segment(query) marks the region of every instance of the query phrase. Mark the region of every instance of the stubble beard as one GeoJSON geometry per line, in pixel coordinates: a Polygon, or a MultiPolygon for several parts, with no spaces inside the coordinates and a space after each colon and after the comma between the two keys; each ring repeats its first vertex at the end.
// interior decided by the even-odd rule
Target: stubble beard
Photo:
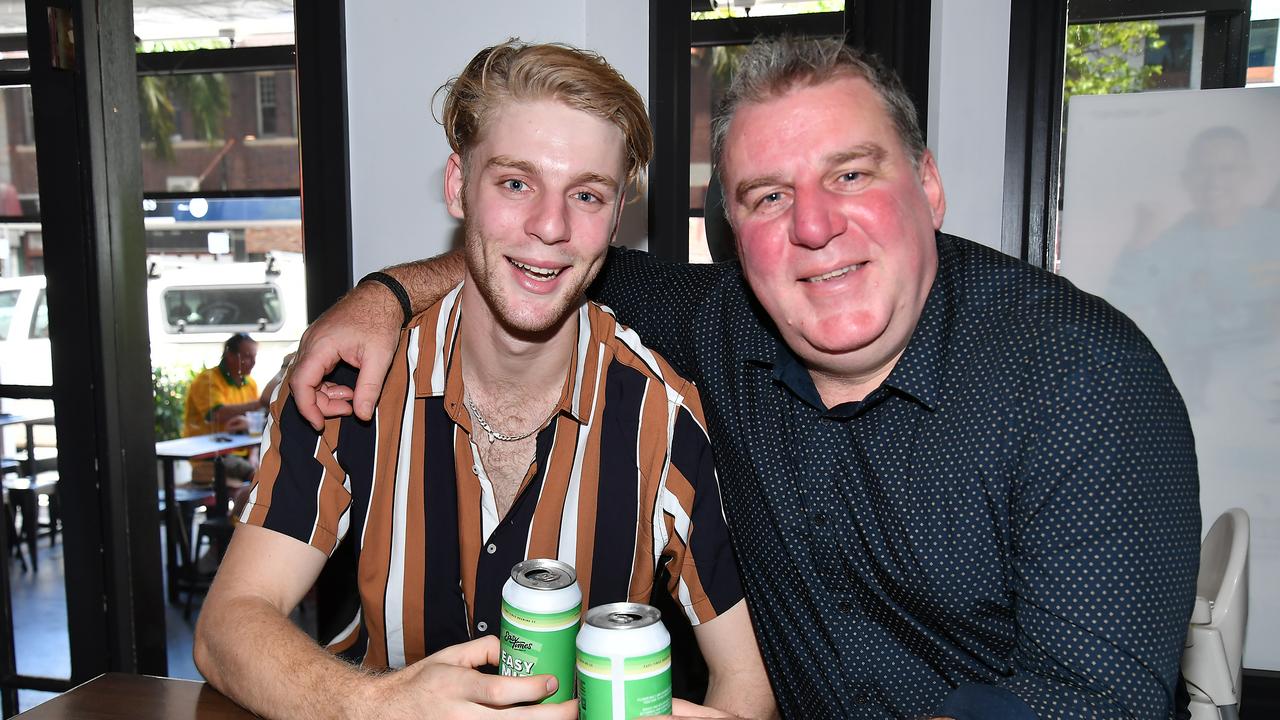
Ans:
{"type": "Polygon", "coordinates": [[[485,253],[486,240],[481,231],[466,223],[464,227],[464,256],[469,276],[480,295],[484,300],[496,322],[515,337],[532,340],[552,335],[559,327],[584,300],[584,288],[575,288],[575,292],[559,295],[547,312],[530,317],[528,313],[518,313],[512,308],[503,295],[497,273],[508,272],[509,262],[501,255],[496,255],[491,263],[485,253]]]}

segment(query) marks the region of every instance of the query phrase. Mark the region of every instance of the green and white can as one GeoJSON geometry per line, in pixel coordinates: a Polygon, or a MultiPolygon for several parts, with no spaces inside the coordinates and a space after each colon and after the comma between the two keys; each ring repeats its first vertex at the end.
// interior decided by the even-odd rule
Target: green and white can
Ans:
{"type": "Polygon", "coordinates": [[[499,674],[518,677],[546,674],[555,675],[558,680],[558,690],[543,702],[562,702],[572,699],[574,688],[575,640],[581,615],[581,594],[574,569],[565,563],[548,559],[533,559],[517,563],[511,571],[511,577],[503,586],[500,631],[501,653],[499,663],[499,674]]]}
{"type": "Polygon", "coordinates": [[[670,635],[662,623],[660,611],[651,606],[634,603],[613,603],[591,608],[577,637],[577,656],[579,720],[629,720],[640,717],[671,714],[672,701],[670,635]]]}

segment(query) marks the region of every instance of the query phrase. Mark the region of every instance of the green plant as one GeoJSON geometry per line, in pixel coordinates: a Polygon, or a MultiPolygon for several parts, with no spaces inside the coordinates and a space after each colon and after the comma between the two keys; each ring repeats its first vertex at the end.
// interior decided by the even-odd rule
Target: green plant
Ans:
{"type": "Polygon", "coordinates": [[[168,369],[156,367],[152,369],[153,394],[155,411],[155,436],[157,441],[173,439],[181,437],[184,420],[184,406],[188,388],[198,371],[194,369],[168,369]]]}
{"type": "MultiPolygon", "coordinates": [[[[144,141],[151,141],[156,158],[172,161],[174,154],[171,138],[177,129],[177,108],[181,107],[191,115],[196,136],[213,144],[222,132],[222,123],[230,113],[230,95],[226,78],[220,73],[177,73],[165,75],[143,75],[138,78],[138,91],[144,141]]],[[[174,41],[167,43],[150,43],[148,47],[138,49],[150,52],[177,52],[220,48],[217,44],[195,41],[174,41]]]]}
{"type": "Polygon", "coordinates": [[[1153,21],[1126,22],[1070,25],[1068,31],[1064,87],[1064,97],[1135,92],[1150,88],[1153,82],[1162,72],[1162,65],[1144,65],[1142,61],[1146,49],[1159,49],[1166,43],[1159,35],[1159,26],[1153,21]]]}

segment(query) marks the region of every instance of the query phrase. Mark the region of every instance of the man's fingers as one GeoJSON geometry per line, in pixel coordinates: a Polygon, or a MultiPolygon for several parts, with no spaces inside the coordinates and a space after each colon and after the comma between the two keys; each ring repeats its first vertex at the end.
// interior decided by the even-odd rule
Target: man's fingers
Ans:
{"type": "Polygon", "coordinates": [[[317,392],[315,398],[316,405],[321,414],[326,418],[344,417],[352,414],[352,408],[349,400],[336,400],[329,397],[324,392],[317,392]]]}
{"type": "MultiPolygon", "coordinates": [[[[555,677],[547,675],[540,675],[529,677],[513,677],[473,673],[469,700],[492,707],[505,707],[525,703],[536,703],[555,692],[558,686],[555,677]]],[[[573,705],[576,712],[576,703],[569,703],[573,705]]]]}
{"type": "Polygon", "coordinates": [[[349,387],[331,382],[325,381],[320,386],[319,391],[328,398],[332,400],[351,400],[354,395],[354,391],[349,387]]]}
{"type": "Polygon", "coordinates": [[[366,345],[359,363],[359,372],[355,386],[354,401],[354,409],[357,417],[367,421],[372,419],[373,411],[380,392],[394,352],[394,345],[390,348],[383,348],[366,345]]]}
{"type": "Polygon", "coordinates": [[[317,394],[316,389],[331,368],[325,368],[324,361],[317,359],[319,356],[306,354],[297,361],[289,379],[290,392],[301,415],[318,431],[323,430],[324,415],[317,405],[317,394]]]}
{"type": "Polygon", "coordinates": [[[429,661],[469,668],[475,668],[487,665],[497,665],[500,652],[500,644],[496,636],[488,635],[473,640],[448,647],[439,651],[428,658],[429,661]]]}

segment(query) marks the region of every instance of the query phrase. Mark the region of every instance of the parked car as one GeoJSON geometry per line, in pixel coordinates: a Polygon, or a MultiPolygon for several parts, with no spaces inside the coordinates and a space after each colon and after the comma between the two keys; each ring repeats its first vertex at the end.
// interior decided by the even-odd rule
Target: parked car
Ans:
{"type": "MultiPolygon", "coordinates": [[[[252,375],[261,386],[278,371],[285,355],[294,349],[306,326],[305,274],[300,253],[271,253],[264,262],[230,263],[152,258],[148,261],[147,309],[152,366],[176,372],[211,366],[219,362],[223,342],[234,332],[248,332],[259,342],[258,360],[252,375]]],[[[52,381],[49,341],[49,327],[44,276],[0,278],[0,383],[48,386],[52,381]]],[[[4,399],[0,408],[7,412],[30,413],[51,412],[51,402],[4,399]]]]}

